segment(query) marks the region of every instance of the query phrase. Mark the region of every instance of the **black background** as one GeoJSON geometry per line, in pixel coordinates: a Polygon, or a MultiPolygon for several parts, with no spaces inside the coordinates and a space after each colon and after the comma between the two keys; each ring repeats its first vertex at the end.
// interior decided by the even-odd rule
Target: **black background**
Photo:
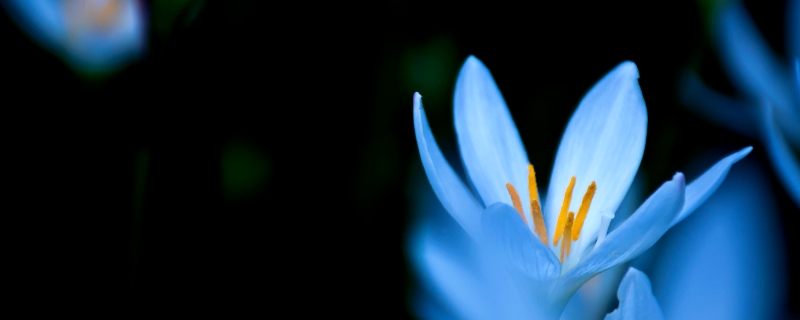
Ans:
{"type": "MultiPolygon", "coordinates": [[[[14,238],[8,244],[20,258],[7,258],[16,269],[9,277],[22,283],[16,297],[33,312],[54,311],[150,316],[159,314],[202,315],[212,312],[274,315],[285,310],[294,314],[328,314],[356,318],[409,317],[406,302],[411,276],[404,254],[403,237],[408,220],[409,178],[420,167],[412,121],[412,93],[421,90],[430,122],[440,142],[454,141],[451,96],[459,65],[472,53],[488,66],[501,89],[537,170],[548,173],[563,128],[582,95],[604,74],[625,59],[636,62],[649,115],[647,146],[641,168],[648,173],[651,190],[708,148],[737,149],[748,144],[757,146],[751,157],[767,160],[758,143],[717,128],[678,105],[675,85],[683,69],[693,68],[712,86],[728,94],[736,92],[725,79],[706,31],[703,6],[693,1],[658,3],[627,1],[526,3],[523,8],[501,0],[484,3],[432,3],[397,0],[379,4],[268,4],[258,1],[207,1],[189,26],[174,29],[168,36],[152,34],[146,56],[105,81],[86,80],[28,38],[5,13],[1,20],[6,143],[7,227],[14,238]],[[270,173],[254,194],[235,200],[225,199],[221,185],[221,155],[232,142],[242,141],[268,156],[270,173]],[[143,187],[137,188],[137,172],[142,173],[142,156],[146,165],[143,187]]],[[[775,52],[783,52],[784,3],[746,1],[748,9],[775,52]]],[[[798,288],[796,231],[798,213],[774,177],[770,178],[781,202],[788,250],[790,299],[797,302],[798,288]]]]}

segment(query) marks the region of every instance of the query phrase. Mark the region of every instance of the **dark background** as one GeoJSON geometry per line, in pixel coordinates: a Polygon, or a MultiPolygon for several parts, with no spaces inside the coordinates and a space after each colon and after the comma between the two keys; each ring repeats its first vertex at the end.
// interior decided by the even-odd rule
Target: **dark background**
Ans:
{"type": "MultiPolygon", "coordinates": [[[[647,146],[641,168],[648,174],[649,191],[708,149],[735,150],[749,144],[757,146],[751,156],[768,163],[760,144],[714,126],[677,104],[676,81],[686,67],[697,71],[710,86],[733,95],[708,36],[706,2],[684,1],[653,4],[631,1],[561,2],[529,3],[523,8],[504,2],[435,4],[398,0],[377,4],[301,4],[293,7],[239,0],[205,2],[178,12],[173,21],[151,29],[147,55],[114,75],[98,79],[81,76],[29,39],[5,13],[0,17],[4,81],[7,182],[7,225],[15,235],[10,247],[21,256],[12,260],[14,280],[22,282],[17,297],[34,311],[49,310],[153,316],[167,310],[176,315],[203,315],[209,312],[275,314],[280,310],[303,314],[334,314],[354,318],[408,317],[407,292],[412,279],[404,254],[404,233],[408,223],[409,179],[420,167],[412,120],[412,93],[422,93],[428,116],[439,143],[453,143],[452,93],[459,66],[472,53],[488,66],[501,89],[533,163],[540,172],[549,172],[562,131],[582,95],[604,74],[625,59],[636,62],[649,115],[647,146]],[[29,228],[15,228],[17,217],[29,228]]],[[[745,1],[748,9],[775,52],[783,52],[784,2],[745,1]]],[[[791,301],[798,301],[798,280],[797,211],[773,176],[787,239],[791,301]]],[[[147,2],[154,24],[162,16],[154,2],[147,2]]]]}

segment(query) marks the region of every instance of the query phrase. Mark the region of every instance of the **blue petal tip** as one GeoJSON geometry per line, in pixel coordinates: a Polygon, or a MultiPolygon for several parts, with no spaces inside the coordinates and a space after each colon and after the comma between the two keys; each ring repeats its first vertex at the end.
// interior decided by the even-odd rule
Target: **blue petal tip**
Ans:
{"type": "Polygon", "coordinates": [[[639,78],[639,74],[637,66],[635,63],[629,60],[626,60],[618,65],[615,69],[616,69],[615,72],[619,72],[628,75],[632,78],[638,79],[639,78]]]}
{"type": "Polygon", "coordinates": [[[678,182],[683,186],[685,186],[685,177],[683,173],[682,172],[678,172],[673,176],[673,180],[678,182]]]}

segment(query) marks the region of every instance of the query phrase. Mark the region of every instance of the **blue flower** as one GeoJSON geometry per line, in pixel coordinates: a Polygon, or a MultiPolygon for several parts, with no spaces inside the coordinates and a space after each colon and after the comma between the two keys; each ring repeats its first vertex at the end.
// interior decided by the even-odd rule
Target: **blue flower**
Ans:
{"type": "Polygon", "coordinates": [[[584,97],[568,124],[557,153],[546,201],[540,198],[533,168],[505,103],[487,68],[476,57],[468,57],[457,79],[454,101],[454,115],[459,147],[468,178],[468,185],[463,182],[444,158],[430,131],[418,92],[414,96],[415,130],[422,162],[432,188],[446,210],[478,246],[477,260],[501,261],[505,274],[496,276],[510,282],[535,315],[552,318],[559,316],[568,300],[579,287],[596,274],[630,260],[649,248],[672,226],[685,218],[717,188],[732,165],[752,150],[748,147],[719,161],[695,181],[687,186],[681,172],[666,182],[617,228],[607,235],[608,226],[634,178],[643,154],[647,123],[646,109],[638,84],[638,70],[632,62],[623,62],[599,81],[584,97]],[[573,201],[573,190],[587,191],[573,201]],[[466,185],[475,189],[476,197],[466,185]]]}
{"type": "Polygon", "coordinates": [[[68,1],[46,0],[9,0],[3,2],[10,15],[26,33],[41,45],[60,56],[70,65],[80,71],[90,73],[108,72],[120,67],[142,53],[146,44],[146,23],[140,2],[135,0],[84,0],[68,1]]]}
{"type": "Polygon", "coordinates": [[[688,75],[682,80],[681,93],[684,104],[718,124],[751,138],[761,138],[777,174],[796,204],[800,207],[800,163],[793,154],[792,147],[800,149],[800,71],[800,8],[800,0],[789,0],[787,14],[787,45],[789,60],[785,61],[775,56],[757,30],[742,4],[736,1],[724,5],[718,10],[715,25],[715,39],[720,59],[733,84],[745,97],[736,99],[725,96],[708,88],[693,74],[688,75]]]}

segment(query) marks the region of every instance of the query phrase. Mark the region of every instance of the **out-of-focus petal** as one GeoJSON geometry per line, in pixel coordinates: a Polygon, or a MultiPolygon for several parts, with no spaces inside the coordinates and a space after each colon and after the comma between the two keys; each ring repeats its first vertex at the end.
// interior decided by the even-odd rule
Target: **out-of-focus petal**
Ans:
{"type": "Polygon", "coordinates": [[[669,227],[673,226],[687,217],[710,196],[712,195],[724,180],[730,170],[731,166],[746,156],[752,151],[752,147],[747,147],[722,159],[696,179],[686,186],[685,200],[683,208],[678,216],[672,222],[669,227]]]}
{"type": "Polygon", "coordinates": [[[105,72],[119,67],[142,53],[146,45],[146,17],[139,2],[135,0],[63,1],[33,0],[10,0],[3,2],[11,15],[24,30],[39,43],[58,54],[72,66],[82,71],[91,72],[105,72]]]}
{"type": "Polygon", "coordinates": [[[693,111],[699,114],[708,120],[729,130],[733,131],[750,138],[757,138],[757,130],[752,120],[756,112],[752,106],[723,95],[709,88],[692,72],[685,72],[682,76],[679,82],[679,91],[681,103],[687,106],[693,111]]]}
{"type": "Polygon", "coordinates": [[[572,176],[576,176],[576,181],[570,211],[578,212],[582,196],[592,181],[596,181],[597,188],[582,230],[581,235],[572,250],[581,251],[596,239],[602,214],[606,213],[613,214],[623,199],[638,169],[644,151],[647,122],[647,112],[638,81],[639,74],[634,62],[626,61],[617,66],[599,81],[583,98],[568,124],[559,146],[545,202],[545,219],[550,239],[554,235],[560,209],[565,192],[572,176]]]}
{"type": "Polygon", "coordinates": [[[789,56],[792,57],[800,57],[800,19],[797,18],[800,17],[800,0],[789,0],[787,4],[786,17],[787,28],[786,33],[786,44],[789,56]]]}
{"type": "Polygon", "coordinates": [[[536,301],[530,293],[528,286],[521,285],[524,279],[514,278],[507,273],[504,265],[496,259],[491,259],[445,210],[426,182],[420,182],[413,190],[413,221],[407,239],[408,254],[419,281],[412,300],[412,307],[416,315],[426,319],[432,318],[437,319],[527,319],[536,318],[536,301]]]}
{"type": "Polygon", "coordinates": [[[485,206],[499,202],[512,204],[506,185],[510,182],[517,190],[526,211],[527,221],[532,222],[528,209],[529,198],[527,183],[529,161],[517,129],[502,96],[489,71],[481,61],[474,56],[470,56],[463,65],[457,79],[454,97],[454,120],[461,154],[468,176],[485,206]]]}
{"type": "Polygon", "coordinates": [[[768,154],[773,166],[777,171],[777,175],[791,197],[798,206],[800,206],[800,164],[787,143],[782,134],[776,127],[771,105],[767,103],[763,103],[762,108],[762,133],[764,142],[766,145],[768,154]]]}
{"type": "Polygon", "coordinates": [[[666,182],[640,206],[633,215],[618,228],[609,234],[601,245],[588,254],[588,256],[573,269],[567,272],[561,279],[560,290],[575,290],[595,274],[629,261],[652,246],[669,228],[670,223],[683,207],[685,183],[683,174],[677,173],[672,180],[666,182]]]}
{"type": "Polygon", "coordinates": [[[485,241],[490,249],[499,254],[522,272],[534,280],[541,281],[554,280],[560,273],[561,265],[558,259],[551,250],[542,243],[525,225],[514,208],[503,203],[495,203],[484,210],[482,219],[485,241]]]}
{"type": "Polygon", "coordinates": [[[607,320],[628,320],[651,319],[655,320],[664,319],[664,315],[658,302],[653,294],[650,282],[647,276],[640,271],[634,268],[630,268],[620,284],[617,294],[619,301],[619,307],[605,318],[607,320]]]}
{"type": "Polygon", "coordinates": [[[785,297],[784,240],[773,193],[765,171],[751,157],[744,160],[732,169],[725,181],[714,194],[689,217],[666,234],[659,242],[659,253],[653,262],[653,268],[648,273],[652,281],[655,295],[660,303],[667,318],[672,319],[780,319],[785,297]]]}
{"type": "Polygon", "coordinates": [[[789,75],[780,60],[775,57],[753,23],[742,4],[738,1],[733,1],[720,9],[716,33],[717,45],[720,57],[733,83],[741,90],[754,99],[761,99],[765,97],[782,108],[787,109],[792,106],[793,100],[791,93],[789,75]]]}
{"type": "Polygon", "coordinates": [[[414,125],[419,150],[423,166],[433,189],[445,208],[464,229],[474,238],[480,238],[481,233],[480,216],[483,207],[467,188],[446,160],[438,146],[432,134],[424,111],[419,93],[414,93],[414,125]]]}

